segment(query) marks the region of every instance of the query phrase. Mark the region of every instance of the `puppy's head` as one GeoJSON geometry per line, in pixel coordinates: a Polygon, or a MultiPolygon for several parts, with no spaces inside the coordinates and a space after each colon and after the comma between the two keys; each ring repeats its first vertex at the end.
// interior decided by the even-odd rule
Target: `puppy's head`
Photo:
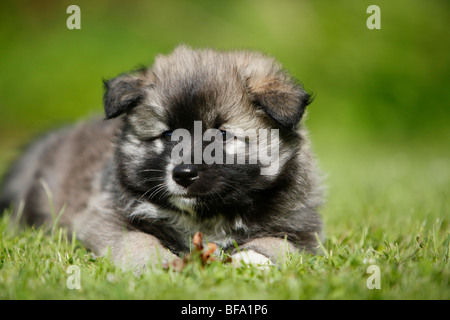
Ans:
{"type": "Polygon", "coordinates": [[[152,68],[121,75],[105,83],[104,107],[107,119],[123,116],[124,125],[117,146],[116,158],[120,182],[143,201],[149,201],[187,214],[210,215],[240,207],[246,207],[256,201],[255,194],[269,187],[281,174],[300,147],[301,137],[296,128],[311,98],[297,82],[288,75],[276,61],[261,54],[247,51],[229,52],[220,52],[212,50],[193,50],[186,47],[179,47],[170,55],[157,57],[152,68]],[[277,161],[277,166],[262,160],[262,155],[273,161],[277,161]]]}

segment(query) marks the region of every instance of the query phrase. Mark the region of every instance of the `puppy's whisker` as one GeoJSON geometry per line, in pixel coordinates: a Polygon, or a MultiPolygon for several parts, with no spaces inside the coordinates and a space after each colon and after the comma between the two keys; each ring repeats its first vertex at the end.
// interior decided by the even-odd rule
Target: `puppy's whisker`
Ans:
{"type": "Polygon", "coordinates": [[[149,200],[153,198],[155,196],[161,191],[164,190],[164,186],[165,185],[162,184],[158,185],[158,189],[157,187],[156,190],[151,193],[147,198],[149,200]]]}
{"type": "MultiPolygon", "coordinates": [[[[163,186],[163,184],[161,183],[159,184],[158,184],[149,189],[143,194],[142,194],[138,200],[139,201],[143,200],[141,199],[143,198],[150,192],[154,191],[154,190],[159,188],[163,186]]],[[[151,198],[151,196],[147,198],[147,199],[151,198]]]]}
{"type": "Polygon", "coordinates": [[[223,182],[224,185],[236,191],[239,191],[240,193],[240,189],[239,189],[231,184],[226,182],[223,182]]]}
{"type": "Polygon", "coordinates": [[[169,196],[170,194],[165,188],[159,198],[160,201],[162,199],[169,196]]]}

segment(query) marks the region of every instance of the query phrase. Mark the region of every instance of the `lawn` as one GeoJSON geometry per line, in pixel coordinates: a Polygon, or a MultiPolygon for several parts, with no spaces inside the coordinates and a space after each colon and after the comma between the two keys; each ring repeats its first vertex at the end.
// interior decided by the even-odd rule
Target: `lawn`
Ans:
{"type": "Polygon", "coordinates": [[[366,299],[450,299],[449,269],[450,217],[450,119],[448,109],[450,105],[449,5],[443,1],[380,0],[376,3],[381,9],[381,30],[369,30],[366,25],[368,1],[337,2],[327,1],[228,1],[176,0],[168,2],[135,0],[129,6],[117,1],[94,1],[80,0],[75,2],[81,9],[81,30],[68,30],[66,25],[68,1],[48,2],[0,2],[0,177],[21,150],[20,146],[40,132],[102,112],[102,80],[145,64],[151,64],[156,54],[170,52],[179,42],[198,47],[260,50],[275,57],[315,95],[314,102],[308,107],[307,124],[319,164],[326,176],[327,200],[320,212],[324,220],[326,237],[316,255],[295,255],[284,265],[264,270],[253,268],[235,268],[228,264],[214,263],[203,268],[195,262],[179,273],[162,269],[147,270],[139,276],[117,269],[107,257],[95,259],[78,241],[69,241],[60,227],[42,228],[18,227],[11,223],[8,211],[0,219],[0,299],[366,299]],[[80,289],[70,289],[72,270],[71,265],[79,271],[80,289]]]}
{"type": "Polygon", "coordinates": [[[326,224],[327,239],[319,250],[319,255],[295,255],[284,265],[266,270],[254,268],[235,268],[227,264],[213,263],[202,268],[200,264],[189,265],[181,273],[162,269],[146,270],[140,277],[116,268],[108,258],[94,259],[80,243],[69,241],[61,228],[11,228],[8,214],[0,222],[2,238],[0,245],[0,299],[251,299],[450,299],[449,242],[448,194],[450,183],[447,163],[442,160],[430,161],[423,153],[413,157],[403,153],[395,154],[388,158],[384,155],[364,153],[351,158],[347,156],[333,157],[333,176],[329,177],[328,203],[322,211],[326,224]],[[67,282],[74,273],[66,273],[71,264],[79,267],[81,289],[68,289],[67,282]],[[367,272],[370,265],[379,267],[380,289],[369,289],[367,283],[372,274],[367,272]],[[346,170],[347,165],[339,167],[353,160],[352,170],[346,170]]]}

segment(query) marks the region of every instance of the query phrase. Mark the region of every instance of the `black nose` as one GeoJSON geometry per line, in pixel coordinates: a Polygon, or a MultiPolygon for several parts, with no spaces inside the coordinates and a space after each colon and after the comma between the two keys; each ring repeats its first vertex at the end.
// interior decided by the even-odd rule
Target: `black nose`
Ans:
{"type": "Polygon", "coordinates": [[[173,178],[175,182],[187,188],[190,185],[197,179],[198,179],[198,171],[196,167],[194,165],[190,164],[181,164],[176,166],[175,166],[173,170],[173,178]]]}

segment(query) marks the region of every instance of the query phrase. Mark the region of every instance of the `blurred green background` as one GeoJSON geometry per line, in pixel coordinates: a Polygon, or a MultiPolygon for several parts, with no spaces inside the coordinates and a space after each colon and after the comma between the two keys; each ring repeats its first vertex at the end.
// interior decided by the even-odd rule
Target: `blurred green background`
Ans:
{"type": "MultiPolygon", "coordinates": [[[[405,200],[405,213],[415,207],[412,201],[427,187],[441,192],[442,205],[435,214],[441,216],[448,214],[448,205],[450,130],[449,122],[450,92],[449,34],[450,2],[409,0],[385,1],[263,1],[228,0],[208,1],[40,1],[2,1],[0,7],[0,173],[18,152],[20,145],[39,132],[102,112],[102,80],[144,64],[151,65],[156,53],[170,53],[179,42],[196,47],[212,47],[222,49],[258,49],[275,57],[317,97],[310,107],[307,122],[321,166],[328,175],[330,201],[324,214],[329,222],[339,221],[348,203],[358,196],[371,200],[372,189],[393,194],[403,192],[412,198],[405,200]],[[367,7],[376,3],[381,9],[381,30],[370,30],[366,27],[367,7]],[[73,3],[81,8],[81,30],[68,30],[66,8],[73,3]]],[[[331,224],[330,228],[346,229],[348,224],[331,224]]]]}

